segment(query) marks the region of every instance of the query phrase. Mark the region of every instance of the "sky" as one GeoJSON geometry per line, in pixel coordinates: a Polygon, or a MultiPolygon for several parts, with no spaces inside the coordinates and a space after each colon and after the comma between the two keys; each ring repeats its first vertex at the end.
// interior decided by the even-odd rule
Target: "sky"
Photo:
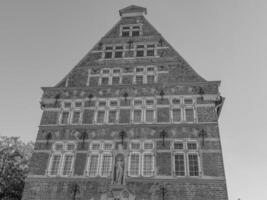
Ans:
{"type": "Polygon", "coordinates": [[[48,0],[44,1],[38,0],[0,0],[0,112],[0,135],[13,136],[20,136],[24,141],[35,140],[42,112],[39,103],[42,93],[40,86],[53,86],[61,80],[97,42],[119,19],[118,10],[132,4],[142,6],[148,9],[147,19],[156,27],[163,36],[188,62],[201,76],[208,80],[222,80],[220,92],[226,99],[219,121],[228,189],[229,200],[267,200],[267,174],[266,169],[267,165],[266,136],[267,125],[266,114],[267,87],[267,38],[267,1],[263,0],[142,0],[48,0]]]}

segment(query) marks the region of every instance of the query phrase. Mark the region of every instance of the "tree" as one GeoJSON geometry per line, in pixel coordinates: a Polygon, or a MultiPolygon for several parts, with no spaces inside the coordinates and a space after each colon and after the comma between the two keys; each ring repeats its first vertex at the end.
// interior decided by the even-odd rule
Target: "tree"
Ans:
{"type": "Polygon", "coordinates": [[[17,137],[5,137],[1,136],[0,139],[0,200],[19,200],[21,199],[24,186],[24,182],[26,177],[29,170],[29,161],[34,147],[33,142],[24,143],[17,137]]]}

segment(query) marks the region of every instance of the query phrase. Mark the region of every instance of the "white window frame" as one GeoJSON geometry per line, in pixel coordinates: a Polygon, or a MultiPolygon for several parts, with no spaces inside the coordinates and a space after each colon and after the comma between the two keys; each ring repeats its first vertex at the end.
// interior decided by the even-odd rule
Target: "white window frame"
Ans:
{"type": "Polygon", "coordinates": [[[129,157],[128,171],[128,173],[129,171],[128,176],[133,177],[139,177],[141,175],[141,171],[142,163],[141,165],[142,161],[142,155],[141,153],[137,151],[132,151],[134,152],[130,152],[129,157]],[[139,155],[139,163],[138,170],[138,174],[136,175],[131,174],[131,156],[133,155],[139,155]]]}
{"type": "Polygon", "coordinates": [[[101,153],[100,159],[100,163],[98,167],[99,169],[98,168],[98,173],[100,177],[110,177],[111,175],[113,163],[113,156],[111,152],[106,152],[108,151],[101,153]],[[111,158],[108,175],[104,175],[101,173],[103,173],[102,169],[103,171],[102,166],[103,168],[103,160],[105,155],[107,155],[111,156],[111,158]]]}
{"type": "Polygon", "coordinates": [[[145,177],[150,177],[154,176],[155,166],[154,168],[155,162],[154,154],[153,152],[145,151],[142,155],[142,171],[141,169],[142,173],[142,176],[145,177]],[[152,157],[152,164],[151,175],[145,175],[144,172],[144,161],[145,161],[144,159],[145,155],[151,155],[152,157]]]}
{"type": "Polygon", "coordinates": [[[190,177],[199,177],[201,173],[200,162],[200,158],[199,153],[195,152],[190,152],[192,151],[188,152],[186,157],[187,159],[187,173],[188,171],[187,175],[190,177]],[[190,174],[189,159],[189,155],[196,155],[197,156],[198,164],[198,175],[196,176],[191,176],[190,174]]]}
{"type": "Polygon", "coordinates": [[[176,148],[173,154],[173,167],[174,171],[173,173],[174,177],[184,177],[187,175],[187,158],[186,154],[184,150],[176,150],[176,148]],[[175,166],[175,155],[183,155],[184,159],[184,174],[183,176],[181,175],[176,175],[175,166]]]}
{"type": "Polygon", "coordinates": [[[89,177],[95,177],[99,176],[99,173],[100,169],[99,169],[101,162],[101,154],[98,152],[91,152],[89,156],[88,155],[88,160],[86,168],[86,175],[89,177]],[[89,169],[91,162],[91,158],[92,156],[96,156],[97,154],[98,158],[96,170],[96,172],[94,176],[90,175],[90,169],[89,169]]]}
{"type": "Polygon", "coordinates": [[[67,152],[63,154],[63,156],[60,169],[60,175],[63,177],[68,177],[73,175],[74,161],[75,157],[74,153],[70,152],[67,152]],[[72,157],[71,166],[70,173],[65,175],[63,175],[65,164],[65,160],[67,155],[71,155],[72,157]]]}

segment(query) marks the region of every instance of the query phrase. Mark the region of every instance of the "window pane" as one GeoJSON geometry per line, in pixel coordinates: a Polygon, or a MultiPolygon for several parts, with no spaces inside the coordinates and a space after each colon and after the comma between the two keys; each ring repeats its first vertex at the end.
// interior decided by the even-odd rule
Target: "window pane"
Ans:
{"type": "Polygon", "coordinates": [[[139,142],[132,142],[131,145],[131,149],[134,150],[138,150],[142,147],[141,146],[139,142]]]}
{"type": "Polygon", "coordinates": [[[69,112],[63,112],[62,115],[61,124],[68,124],[69,112]]]}
{"type": "Polygon", "coordinates": [[[74,124],[78,124],[80,119],[80,112],[76,111],[73,113],[72,123],[74,124]]]}
{"type": "Polygon", "coordinates": [[[149,72],[153,72],[154,71],[154,67],[148,67],[147,70],[149,72]]]}
{"type": "Polygon", "coordinates": [[[59,170],[61,155],[54,155],[52,158],[50,172],[51,175],[57,175],[59,170]]]}
{"type": "Polygon", "coordinates": [[[128,109],[122,109],[121,108],[120,113],[119,123],[130,123],[130,110],[128,109]]]}
{"type": "Polygon", "coordinates": [[[176,154],[175,157],[175,175],[178,176],[184,176],[185,174],[185,170],[184,159],[184,155],[182,154],[176,154]]]}
{"type": "Polygon", "coordinates": [[[106,45],[105,50],[112,50],[114,48],[111,46],[107,46],[106,45]]]}
{"type": "Polygon", "coordinates": [[[73,151],[75,148],[75,144],[67,144],[67,151],[73,151]]]}
{"type": "Polygon", "coordinates": [[[158,122],[168,122],[170,121],[169,108],[158,108],[157,111],[157,118],[158,122]]]}
{"type": "Polygon", "coordinates": [[[109,176],[111,172],[112,156],[110,155],[104,154],[102,160],[101,176],[109,176]]]}
{"type": "Polygon", "coordinates": [[[104,143],[104,150],[112,150],[112,145],[113,147],[112,143],[104,143]]]}
{"type": "Polygon", "coordinates": [[[122,33],[122,37],[129,37],[130,33],[130,31],[123,31],[122,33]]]}
{"type": "Polygon", "coordinates": [[[132,36],[139,36],[140,35],[140,31],[132,31],[132,36]]]}
{"type": "Polygon", "coordinates": [[[98,162],[99,156],[97,155],[91,155],[90,160],[89,168],[88,171],[88,175],[91,176],[96,176],[97,174],[98,166],[98,162]]]}
{"type": "Polygon", "coordinates": [[[75,107],[79,107],[78,108],[82,106],[82,102],[75,102],[75,107]]]}
{"type": "Polygon", "coordinates": [[[172,103],[175,104],[180,104],[180,99],[176,98],[175,98],[173,100],[172,98],[172,103]]]}
{"type": "Polygon", "coordinates": [[[63,150],[63,144],[59,143],[55,144],[54,150],[55,149],[57,151],[63,150]]]}
{"type": "Polygon", "coordinates": [[[143,76],[136,76],[136,84],[143,84],[143,76]]]}
{"type": "Polygon", "coordinates": [[[140,110],[134,110],[134,114],[133,121],[136,123],[140,123],[141,121],[142,116],[140,115],[142,115],[142,111],[140,110]]]}
{"type": "Polygon", "coordinates": [[[110,110],[109,113],[108,123],[115,123],[116,122],[116,118],[117,112],[116,110],[110,110]]]}
{"type": "Polygon", "coordinates": [[[147,50],[147,56],[154,56],[154,50],[147,50]]]}
{"type": "Polygon", "coordinates": [[[153,105],[154,104],[154,100],[146,100],[146,105],[153,105]]]}
{"type": "Polygon", "coordinates": [[[135,106],[142,105],[142,100],[134,100],[134,104],[135,106]]]}
{"type": "Polygon", "coordinates": [[[136,56],[139,57],[144,57],[144,50],[140,50],[136,51],[136,56]]]}
{"type": "Polygon", "coordinates": [[[143,163],[143,175],[146,176],[152,176],[153,174],[153,155],[149,154],[145,154],[143,158],[144,158],[143,163]]]}
{"type": "Polygon", "coordinates": [[[147,78],[147,83],[150,84],[154,83],[155,81],[155,77],[152,75],[148,75],[147,78]]]}
{"type": "Polygon", "coordinates": [[[112,58],[112,52],[105,52],[105,56],[103,57],[108,58],[112,58]]]}
{"type": "Polygon", "coordinates": [[[184,103],[187,104],[192,104],[193,102],[193,100],[191,99],[184,99],[184,103]]]}
{"type": "Polygon", "coordinates": [[[193,122],[194,120],[194,113],[192,108],[187,108],[185,109],[186,121],[189,122],[193,122]]]}
{"type": "Polygon", "coordinates": [[[115,58],[122,58],[123,54],[123,52],[121,51],[116,51],[115,54],[115,58]]]}
{"type": "Polygon", "coordinates": [[[146,122],[153,122],[154,120],[154,111],[152,110],[146,110],[146,122]]]}
{"type": "Polygon", "coordinates": [[[63,170],[62,174],[65,175],[70,175],[72,171],[71,170],[73,158],[73,155],[66,155],[65,157],[63,170]]]}
{"type": "Polygon", "coordinates": [[[84,106],[87,107],[95,107],[95,101],[91,100],[88,100],[87,102],[86,100],[84,106]]]}
{"type": "Polygon", "coordinates": [[[196,150],[197,148],[197,143],[195,142],[188,142],[187,145],[188,150],[196,150]]]}
{"type": "Polygon", "coordinates": [[[199,176],[199,169],[198,160],[198,156],[195,154],[189,154],[188,157],[189,171],[189,175],[192,176],[199,176]]]}
{"type": "Polygon", "coordinates": [[[106,101],[99,101],[98,106],[102,107],[105,106],[106,106],[106,101]]]}
{"type": "Polygon", "coordinates": [[[118,84],[120,83],[120,77],[112,77],[112,84],[115,84],[113,85],[118,84]]]}
{"type": "Polygon", "coordinates": [[[183,146],[183,142],[174,142],[174,149],[178,150],[182,150],[184,147],[183,146]]]}
{"type": "Polygon", "coordinates": [[[144,148],[145,150],[149,150],[153,149],[153,143],[151,142],[145,142],[144,144],[144,148]]]}
{"type": "Polygon", "coordinates": [[[97,123],[104,123],[105,111],[98,111],[97,116],[97,123]]]}
{"type": "Polygon", "coordinates": [[[110,106],[114,107],[118,105],[118,101],[110,101],[110,106]]]}
{"type": "Polygon", "coordinates": [[[137,74],[139,72],[143,72],[144,70],[144,68],[141,68],[140,67],[136,68],[136,70],[137,74]]]}
{"type": "Polygon", "coordinates": [[[103,69],[102,72],[104,74],[109,74],[110,70],[109,72],[109,69],[103,69]]]}
{"type": "Polygon", "coordinates": [[[139,172],[140,158],[139,154],[131,154],[130,159],[130,175],[133,176],[139,176],[139,172]]]}
{"type": "Polygon", "coordinates": [[[101,80],[101,84],[104,85],[108,85],[109,79],[108,77],[103,77],[101,80]]]}
{"type": "Polygon", "coordinates": [[[120,73],[120,69],[113,69],[113,74],[117,74],[120,73]]]}
{"type": "Polygon", "coordinates": [[[181,109],[173,109],[172,112],[173,116],[171,117],[173,117],[173,121],[176,122],[180,122],[181,120],[181,109]]]}
{"type": "Polygon", "coordinates": [[[99,150],[100,148],[100,143],[92,143],[91,146],[91,150],[99,150]]]}

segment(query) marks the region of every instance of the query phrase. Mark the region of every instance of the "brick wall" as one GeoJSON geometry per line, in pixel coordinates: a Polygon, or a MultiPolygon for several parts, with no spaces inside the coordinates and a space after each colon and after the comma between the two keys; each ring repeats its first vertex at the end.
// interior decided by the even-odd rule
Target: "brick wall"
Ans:
{"type": "Polygon", "coordinates": [[[49,155],[49,153],[39,152],[34,152],[32,155],[32,157],[30,163],[30,173],[28,174],[39,175],[45,175],[45,172],[47,168],[48,161],[49,155]]]}
{"type": "Polygon", "coordinates": [[[198,107],[197,110],[198,121],[201,122],[214,122],[217,120],[216,111],[215,113],[215,108],[213,107],[198,107]]]}

